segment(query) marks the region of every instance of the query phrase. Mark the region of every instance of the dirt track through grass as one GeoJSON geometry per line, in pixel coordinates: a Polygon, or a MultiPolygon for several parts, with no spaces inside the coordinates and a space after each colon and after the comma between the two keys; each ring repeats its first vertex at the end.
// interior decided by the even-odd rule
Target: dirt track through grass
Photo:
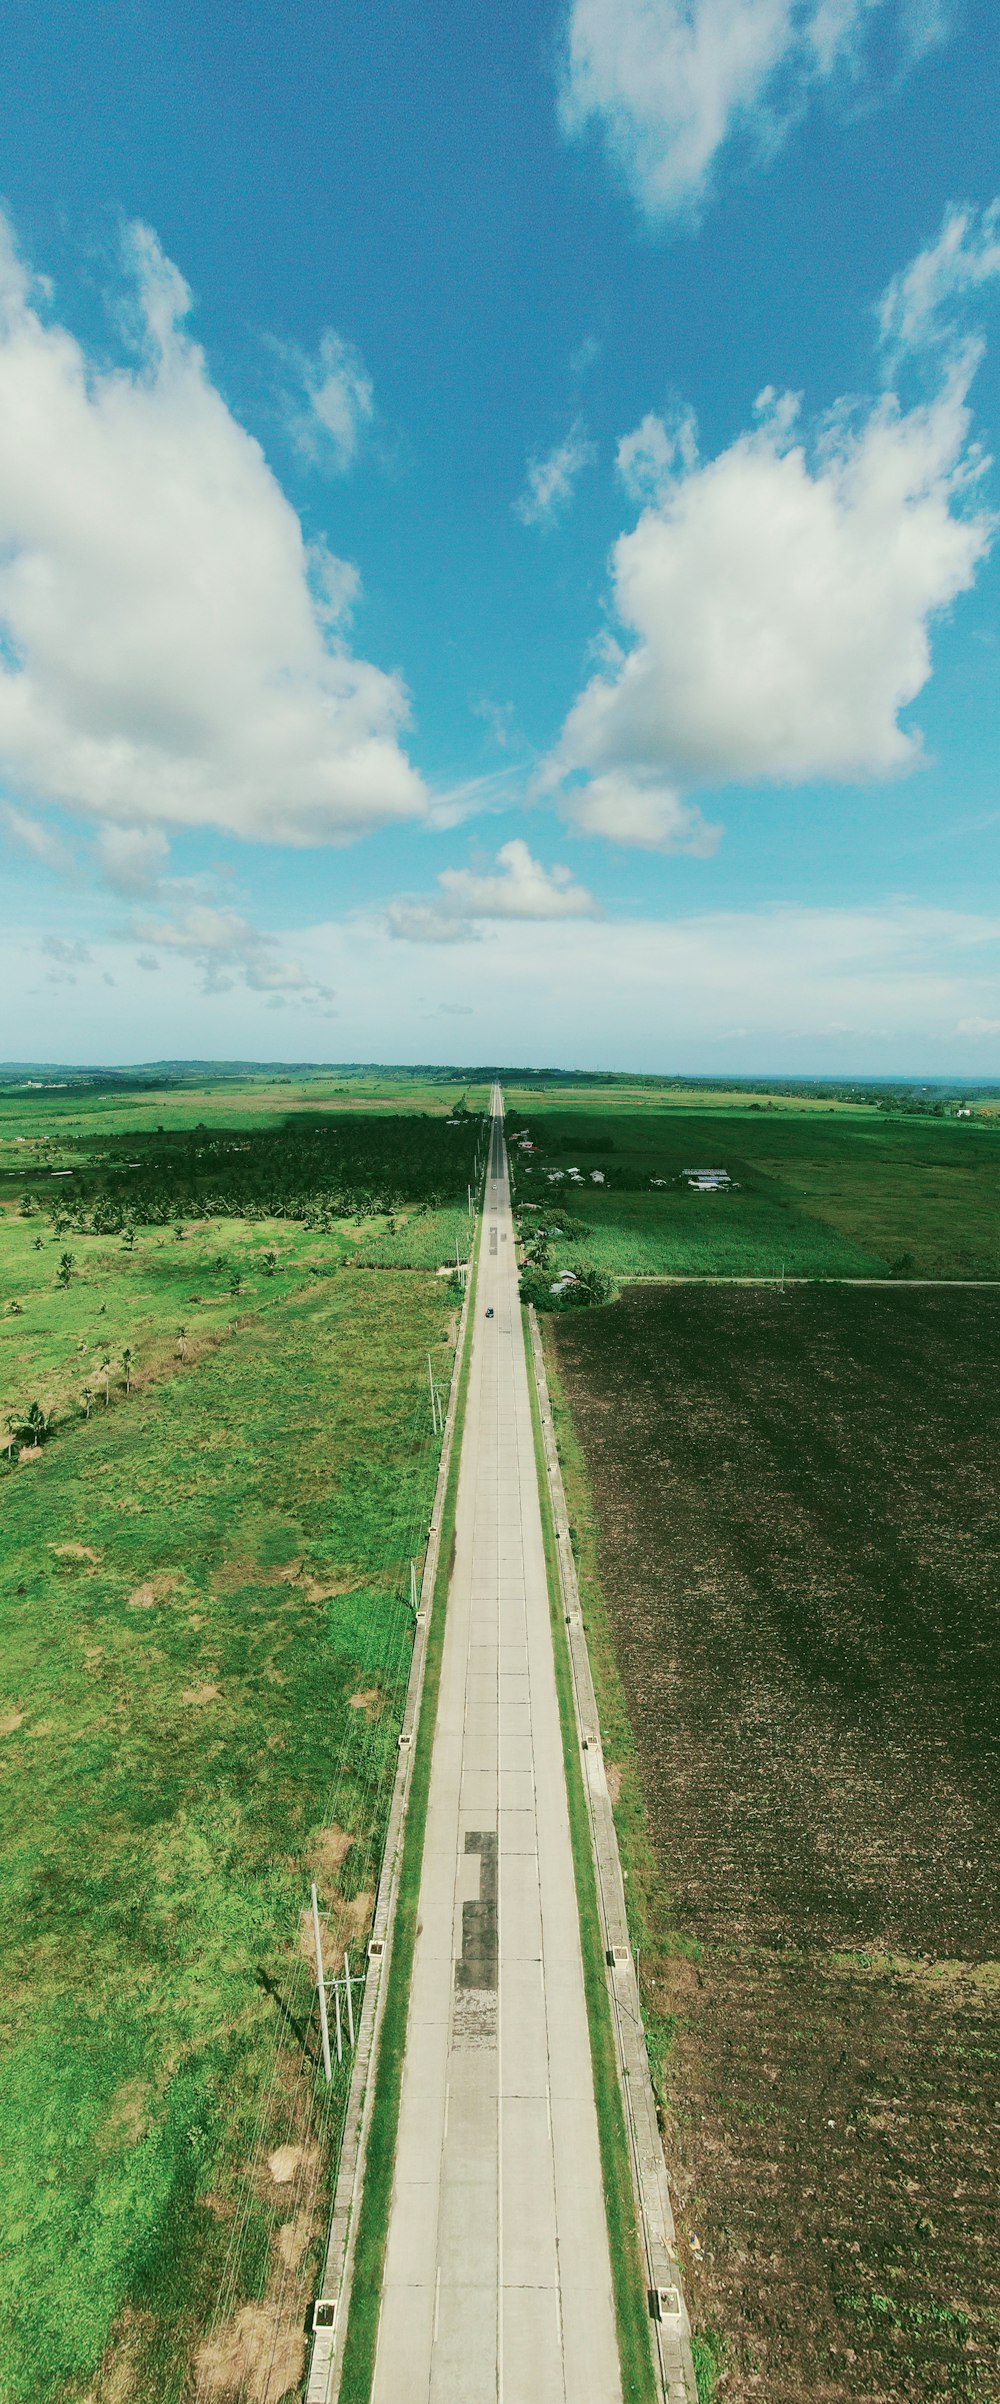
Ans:
{"type": "Polygon", "coordinates": [[[922,2404],[932,2396],[995,2399],[1000,2391],[1000,2241],[997,2228],[1000,1981],[998,1955],[1000,1775],[996,1713],[1000,1296],[960,1292],[700,1289],[629,1293],[615,1309],[563,1317],[551,1329],[587,1460],[601,1531],[601,1565],[673,1930],[651,1973],[651,1999],[675,2017],[668,2139],[696,2312],[729,2343],[720,2396],[779,2404],[922,2404]]]}

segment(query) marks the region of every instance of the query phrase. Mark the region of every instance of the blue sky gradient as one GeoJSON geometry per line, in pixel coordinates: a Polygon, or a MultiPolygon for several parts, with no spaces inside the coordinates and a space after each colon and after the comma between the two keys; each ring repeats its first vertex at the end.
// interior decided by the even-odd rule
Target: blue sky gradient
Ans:
{"type": "MultiPolygon", "coordinates": [[[[675,36],[707,0],[563,0],[562,6],[289,6],[67,5],[21,0],[7,29],[3,200],[35,327],[75,343],[90,393],[158,388],[170,440],[119,480],[110,443],[80,538],[75,512],[95,463],[81,400],[63,524],[53,460],[75,441],[51,377],[33,410],[54,418],[36,457],[22,409],[2,403],[14,321],[0,344],[0,584],[8,711],[0,723],[8,1055],[86,1060],[163,1056],[506,1058],[656,1069],[994,1075],[1000,1067],[997,471],[955,482],[972,444],[992,452],[1000,424],[998,24],[986,0],[845,7],[830,71],[817,68],[818,0],[724,0],[720,48],[783,16],[766,71],[721,118],[723,138],[684,182],[675,36]],[[858,442],[887,386],[906,413],[935,405],[967,343],[983,351],[932,495],[885,518],[905,552],[885,613],[930,640],[932,671],[912,700],[876,702],[882,728],[921,729],[922,757],[889,773],[870,726],[847,773],[836,741],[810,749],[809,723],[860,724],[858,696],[840,654],[799,662],[792,750],[753,699],[707,770],[691,773],[740,674],[720,589],[741,575],[764,658],[783,576],[777,519],[771,598],[693,523],[685,548],[675,527],[710,494],[709,462],[731,462],[734,524],[744,487],[741,446],[763,388],[802,396],[774,459],[802,441],[810,492],[852,438],[822,422],[849,395],[858,442]],[[257,523],[282,547],[281,493],[310,542],[357,570],[354,608],[318,639],[355,664],[378,760],[348,808],[333,736],[338,800],[319,808],[324,670],[283,653],[279,578],[265,636],[239,600],[263,565],[257,523]],[[213,515],[212,481],[245,478],[246,567],[220,583],[200,694],[185,695],[183,653],[154,692],[162,636],[130,667],[125,593],[168,591],[197,626],[207,559],[236,521],[213,515]],[[638,639],[615,615],[611,549],[646,509],[653,636],[642,738],[623,701],[557,779],[552,763],[568,714],[596,673],[614,682],[638,639]],[[879,302],[961,209],[963,272],[903,346],[880,338],[879,302]],[[670,427],[686,409],[697,419],[698,454],[642,498],[616,472],[617,445],[652,412],[670,427]],[[301,792],[284,775],[277,719],[247,716],[254,644],[270,707],[282,678],[304,676],[301,792]],[[81,765],[96,723],[86,694],[108,623],[101,742],[145,745],[134,794],[81,765]],[[165,290],[159,252],[190,288],[161,362],[137,327],[136,286],[165,290]],[[627,43],[637,26],[668,64],[640,122],[622,108],[627,43]],[[565,60],[589,42],[591,115],[575,128],[565,60]],[[966,566],[939,564],[942,521],[982,530],[966,566]],[[205,355],[198,407],[162,396],[190,370],[192,340],[205,355]],[[23,597],[32,575],[56,596],[44,625],[23,597]],[[235,797],[252,743],[258,780],[252,805],[235,797]],[[713,849],[690,835],[691,808],[722,832],[713,849]],[[238,440],[241,427],[263,450],[257,483],[238,440]],[[21,675],[32,678],[33,733],[19,715],[21,675]],[[136,253],[136,223],[160,248],[136,253]]],[[[819,528],[815,570],[863,620],[879,538],[823,554],[819,528]]],[[[807,585],[808,509],[788,551],[807,585]]],[[[781,512],[778,468],[761,505],[781,512]]]]}

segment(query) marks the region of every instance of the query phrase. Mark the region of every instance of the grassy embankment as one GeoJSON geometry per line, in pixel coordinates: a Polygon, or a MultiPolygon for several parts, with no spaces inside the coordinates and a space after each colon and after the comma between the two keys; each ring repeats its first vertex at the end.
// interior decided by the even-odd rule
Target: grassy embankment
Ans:
{"type": "Polygon", "coordinates": [[[637,2227],[631,2168],[608,1996],[604,1937],[599,1913],[589,1819],[582,1773],[556,1539],[527,1326],[524,1337],[529,1348],[529,1384],[563,1745],[591,2051],[623,2388],[629,2404],[653,2404],[658,2391],[652,2352],[645,2275],[637,2227]]]}
{"type": "MultiPolygon", "coordinates": [[[[174,1247],[143,1234],[130,1255],[99,1239],[73,1239],[87,1269],[64,1294],[50,1287],[58,1245],[21,1255],[27,1230],[7,1222],[25,1312],[4,1330],[28,1351],[17,1367],[18,1406],[35,1389],[62,1407],[76,1375],[67,1315],[87,1338],[131,1340],[150,1383],[95,1408],[5,1477],[0,1722],[2,1846],[0,2395],[4,2404],[188,2398],[198,2345],[215,2313],[210,2388],[242,2362],[247,2396],[263,2393],[274,2357],[294,2363],[321,2225],[326,2163],[317,2146],[316,2050],[306,2032],[312,1980],[297,1934],[312,1875],[331,1913],[331,1942],[363,1943],[409,1661],[408,1559],[421,1548],[437,1468],[426,1406],[426,1350],[446,1369],[451,1294],[431,1276],[304,1275],[332,1246],[284,1223],[276,1235],[286,1273],[205,1305],[207,1331],[179,1361],[174,1333],[199,1238],[174,1247]],[[296,2174],[268,2175],[268,2154],[285,2146],[296,2174]]],[[[243,1231],[250,1257],[268,1231],[243,1231]]]]}
{"type": "Polygon", "coordinates": [[[547,1106],[508,1110],[508,1128],[527,1128],[538,1150],[512,1154],[523,1231],[533,1222],[557,1229],[549,1242],[553,1271],[584,1259],[618,1279],[678,1275],[797,1277],[1000,1277],[1000,1130],[993,1121],[894,1119],[860,1108],[786,1105],[772,1110],[746,1102],[695,1113],[649,1101],[642,1109],[606,1099],[591,1109],[547,1106]],[[726,1167],[738,1190],[710,1195],[689,1191],[679,1173],[688,1166],[726,1167]],[[582,1186],[567,1178],[570,1166],[582,1171],[582,1186]]]}
{"type": "MultiPolygon", "coordinates": [[[[629,1929],[640,1979],[647,2050],[659,2114],[664,2120],[669,2109],[668,2066],[674,2030],[674,2016],[663,2008],[663,1975],[673,1954],[696,1957],[698,1949],[675,1925],[652,1838],[637,1749],[615,1650],[613,1624],[600,1573],[599,1528],[585,1459],[561,1377],[551,1320],[540,1320],[545,1349],[547,1381],[601,1731],[625,1883],[629,1929]]],[[[692,2340],[700,2404],[710,2404],[724,2358],[724,2343],[715,2329],[695,2327],[692,2340]]]]}

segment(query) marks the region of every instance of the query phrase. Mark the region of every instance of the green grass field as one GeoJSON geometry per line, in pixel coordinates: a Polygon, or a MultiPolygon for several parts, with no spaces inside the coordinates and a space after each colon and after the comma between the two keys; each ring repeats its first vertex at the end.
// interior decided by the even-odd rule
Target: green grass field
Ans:
{"type": "Polygon", "coordinates": [[[1000,1278],[1000,1128],[991,1120],[896,1118],[845,1105],[769,1108],[742,1100],[727,1110],[629,1105],[606,1096],[599,1107],[508,1110],[508,1128],[526,1128],[537,1150],[514,1153],[517,1194],[523,1229],[555,1219],[567,1223],[551,1240],[553,1271],[583,1257],[617,1278],[675,1275],[781,1276],[906,1276],[1000,1278]],[[680,1171],[699,1166],[727,1168],[737,1190],[709,1195],[688,1190],[680,1171]],[[578,1168],[582,1184],[569,1179],[569,1167],[578,1168]]]}
{"type": "Polygon", "coordinates": [[[287,1115],[320,1111],[373,1113],[418,1112],[447,1117],[464,1093],[470,1108],[481,1109],[488,1104],[488,1086],[435,1077],[433,1072],[357,1073],[332,1069],[308,1077],[280,1074],[250,1078],[241,1074],[190,1076],[155,1086],[105,1090],[78,1083],[0,1086],[0,1168],[15,1167],[36,1148],[55,1157],[61,1143],[136,1133],[154,1134],[161,1129],[193,1129],[205,1120],[237,1130],[279,1126],[287,1115]]]}
{"type": "Polygon", "coordinates": [[[421,1207],[319,1225],[217,1219],[120,1235],[54,1234],[48,1215],[22,1219],[9,1203],[0,1220],[0,1392],[16,1426],[33,1400],[52,1416],[51,1433],[0,1463],[4,1538],[0,1569],[0,2400],[5,2404],[171,2404],[202,2395],[292,2393],[301,2374],[347,2071],[327,2091],[318,2074],[313,1970],[301,1929],[311,1877],[318,1881],[335,1962],[347,1945],[362,1963],[410,1654],[409,1559],[422,1553],[437,1467],[427,1396],[427,1354],[447,1383],[457,1314],[453,1285],[432,1272],[467,1243],[467,1211],[421,1207]],[[65,1249],[75,1256],[66,1287],[56,1282],[65,1249]]]}
{"type": "Polygon", "coordinates": [[[133,1354],[131,1377],[139,1391],[216,1347],[250,1314],[276,1315],[305,1282],[348,1268],[434,1269],[468,1250],[468,1211],[457,1207],[336,1223],[324,1230],[307,1229],[291,1221],[216,1220],[186,1226],[182,1237],[140,1227],[128,1249],[120,1237],[67,1234],[57,1238],[46,1219],[22,1219],[9,1208],[0,1219],[0,1444],[36,1400],[61,1433],[77,1419],[117,1405],[125,1388],[124,1352],[133,1354]],[[74,1261],[67,1286],[58,1285],[59,1264],[68,1249],[74,1261]]]}
{"type": "MultiPolygon", "coordinates": [[[[308,1077],[187,1077],[162,1089],[0,1092],[0,1446],[0,1793],[0,2404],[187,2404],[236,2395],[255,2404],[298,2387],[347,2075],[327,2093],[317,2076],[313,1973],[300,1919],[316,1876],[334,1950],[363,1952],[410,1652],[408,1560],[422,1549],[436,1470],[426,1393],[427,1352],[448,1379],[456,1290],[435,1272],[469,1250],[465,1186],[479,1138],[468,1120],[447,1128],[464,1096],[453,1074],[327,1071],[308,1077]],[[43,1414],[43,1443],[26,1439],[32,1404],[43,1414]]],[[[990,1124],[886,1116],[852,1104],[595,1084],[523,1094],[507,1126],[530,1126],[538,1151],[515,1156],[524,1223],[553,1220],[552,1267],[585,1257],[613,1275],[1000,1276],[1000,1130],[990,1124]],[[677,1173],[690,1163],[727,1166],[739,1191],[711,1198],[686,1192],[677,1173]]]]}

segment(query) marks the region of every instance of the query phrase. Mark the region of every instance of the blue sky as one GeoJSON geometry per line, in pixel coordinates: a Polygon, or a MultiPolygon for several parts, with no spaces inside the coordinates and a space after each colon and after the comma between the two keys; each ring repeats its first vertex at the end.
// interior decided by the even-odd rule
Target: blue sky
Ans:
{"type": "Polygon", "coordinates": [[[499,1058],[657,1069],[997,1075],[1000,1070],[997,471],[1000,254],[997,22],[985,0],[562,0],[562,6],[289,6],[57,5],[21,0],[8,28],[0,286],[0,776],[7,1057],[499,1058]]]}

